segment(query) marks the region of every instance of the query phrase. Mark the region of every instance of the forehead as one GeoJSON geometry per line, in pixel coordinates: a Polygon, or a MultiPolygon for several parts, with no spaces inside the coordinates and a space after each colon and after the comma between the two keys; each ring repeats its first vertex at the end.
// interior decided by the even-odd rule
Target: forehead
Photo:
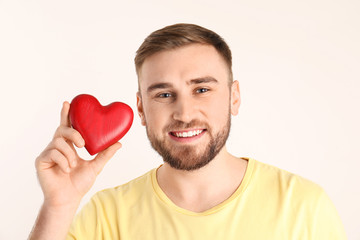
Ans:
{"type": "Polygon", "coordinates": [[[139,87],[141,92],[149,86],[158,82],[168,82],[175,85],[185,83],[192,79],[207,77],[211,77],[217,79],[220,83],[224,82],[226,84],[229,77],[229,71],[226,62],[213,46],[201,44],[192,44],[169,51],[163,51],[152,55],[146,58],[142,66],[139,71],[139,87]]]}

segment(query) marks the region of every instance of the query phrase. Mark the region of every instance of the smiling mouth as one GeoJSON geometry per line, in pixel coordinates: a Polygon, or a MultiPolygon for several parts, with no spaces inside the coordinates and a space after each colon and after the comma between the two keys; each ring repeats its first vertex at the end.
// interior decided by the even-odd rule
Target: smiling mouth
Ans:
{"type": "Polygon", "coordinates": [[[182,131],[176,131],[170,132],[171,135],[175,137],[182,138],[187,138],[194,137],[199,135],[203,132],[207,130],[205,129],[196,129],[198,130],[182,131]]]}

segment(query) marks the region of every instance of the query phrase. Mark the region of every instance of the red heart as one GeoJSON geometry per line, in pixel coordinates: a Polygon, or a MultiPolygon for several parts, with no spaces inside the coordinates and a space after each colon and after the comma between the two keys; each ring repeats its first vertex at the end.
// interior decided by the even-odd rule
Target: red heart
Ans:
{"type": "Polygon", "coordinates": [[[74,129],[75,129],[81,134],[85,141],[85,147],[90,154],[93,155],[107,148],[121,139],[128,131],[132,125],[133,117],[133,111],[129,106],[121,102],[114,102],[106,106],[102,106],[96,98],[87,94],[81,94],[74,98],[71,103],[69,113],[70,121],[74,129]]]}

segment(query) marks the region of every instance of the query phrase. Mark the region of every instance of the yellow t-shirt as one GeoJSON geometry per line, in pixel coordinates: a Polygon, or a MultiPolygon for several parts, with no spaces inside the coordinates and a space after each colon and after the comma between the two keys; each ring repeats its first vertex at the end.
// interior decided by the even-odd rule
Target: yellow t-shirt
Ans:
{"type": "Polygon", "coordinates": [[[248,160],[248,166],[242,182],[232,196],[220,204],[204,212],[198,213],[187,210],[177,206],[162,191],[157,182],[155,169],[127,183],[117,187],[101,191],[94,195],[91,200],[80,212],[74,220],[69,232],[67,239],[82,239],[86,240],[97,239],[146,240],[189,240],[193,239],[202,240],[229,240],[234,239],[251,240],[280,239],[289,240],[295,239],[338,240],[346,239],[343,227],[336,210],[328,197],[321,187],[303,178],[272,166],[262,163],[250,158],[243,158],[248,160]]]}

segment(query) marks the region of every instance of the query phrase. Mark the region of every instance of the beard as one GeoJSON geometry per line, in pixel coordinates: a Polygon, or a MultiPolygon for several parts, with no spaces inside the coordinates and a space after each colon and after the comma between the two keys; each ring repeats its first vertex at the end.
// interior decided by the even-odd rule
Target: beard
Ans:
{"type": "Polygon", "coordinates": [[[226,124],[222,127],[220,131],[216,133],[213,132],[208,124],[195,120],[194,120],[189,123],[185,123],[180,121],[175,121],[164,128],[164,132],[168,133],[170,131],[176,129],[188,129],[200,126],[205,126],[206,130],[205,134],[208,134],[210,139],[208,144],[200,149],[200,147],[196,145],[191,146],[187,145],[181,146],[175,146],[166,142],[166,138],[160,140],[146,125],[146,131],[152,147],[162,156],[163,160],[173,168],[180,170],[191,171],[199,169],[205,166],[213,160],[224,146],[228,138],[231,124],[231,115],[229,110],[226,124]]]}

